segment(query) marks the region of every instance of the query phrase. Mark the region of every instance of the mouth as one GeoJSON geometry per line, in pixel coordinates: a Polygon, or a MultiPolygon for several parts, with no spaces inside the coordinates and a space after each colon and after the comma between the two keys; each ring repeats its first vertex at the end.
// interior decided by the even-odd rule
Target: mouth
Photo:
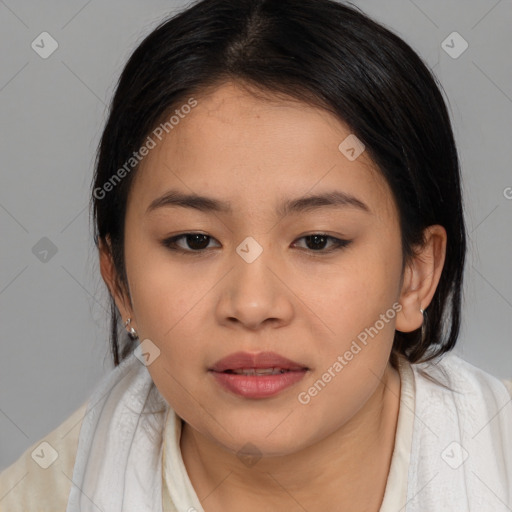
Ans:
{"type": "Polygon", "coordinates": [[[309,368],[303,364],[289,359],[276,353],[272,352],[248,353],[250,352],[236,352],[216,362],[209,370],[216,372],[225,372],[240,373],[238,372],[253,374],[276,374],[291,371],[308,370],[309,368]]]}
{"type": "Polygon", "coordinates": [[[225,390],[244,398],[259,399],[274,396],[303,379],[306,374],[310,369],[302,364],[283,357],[278,354],[267,352],[252,354],[244,352],[238,352],[220,360],[208,370],[216,381],[225,390]]]}
{"type": "Polygon", "coordinates": [[[231,369],[225,370],[223,373],[239,375],[253,376],[276,375],[281,374],[292,371],[302,371],[302,368],[298,368],[292,369],[276,367],[277,368],[253,368],[231,369]]]}

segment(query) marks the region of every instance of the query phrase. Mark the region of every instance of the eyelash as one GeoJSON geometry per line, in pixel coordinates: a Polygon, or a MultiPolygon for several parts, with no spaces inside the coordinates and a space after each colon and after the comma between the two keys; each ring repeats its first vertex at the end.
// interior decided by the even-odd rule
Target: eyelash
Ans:
{"type": "MultiPolygon", "coordinates": [[[[197,233],[191,232],[189,233],[185,233],[163,240],[162,243],[166,248],[177,253],[196,256],[197,255],[203,255],[207,249],[195,250],[187,250],[177,246],[177,241],[192,235],[202,235],[210,239],[214,238],[203,233],[197,233]]],[[[298,240],[309,237],[317,236],[325,238],[333,242],[334,246],[328,250],[318,250],[304,249],[313,254],[330,254],[334,252],[345,248],[350,245],[353,241],[335,238],[324,233],[313,233],[313,234],[300,237],[298,240]]]]}

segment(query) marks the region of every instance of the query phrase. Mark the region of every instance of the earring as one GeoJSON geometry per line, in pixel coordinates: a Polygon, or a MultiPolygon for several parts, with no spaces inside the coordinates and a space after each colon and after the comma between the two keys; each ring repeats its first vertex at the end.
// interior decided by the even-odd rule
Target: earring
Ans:
{"type": "Polygon", "coordinates": [[[423,342],[425,338],[425,312],[424,310],[420,308],[420,311],[424,318],[421,327],[421,342],[423,342]]]}
{"type": "MultiPolygon", "coordinates": [[[[130,327],[129,331],[127,328],[128,334],[132,340],[134,340],[138,338],[138,335],[136,331],[133,327],[130,327]]],[[[130,324],[131,320],[131,318],[128,318],[125,323],[125,329],[130,324]]]]}

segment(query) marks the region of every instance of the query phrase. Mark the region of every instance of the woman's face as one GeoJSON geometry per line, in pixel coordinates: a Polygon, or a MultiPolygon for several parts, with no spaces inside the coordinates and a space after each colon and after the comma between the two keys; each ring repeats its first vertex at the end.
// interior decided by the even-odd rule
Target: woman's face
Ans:
{"type": "MultiPolygon", "coordinates": [[[[401,292],[402,253],[398,214],[390,190],[365,151],[356,158],[358,150],[351,139],[340,145],[351,133],[334,115],[301,103],[258,99],[233,84],[225,84],[206,97],[196,97],[197,105],[184,116],[143,160],[130,193],[125,223],[125,261],[133,309],[127,310],[121,300],[117,302],[126,320],[129,315],[141,341],[149,339],[161,352],[147,367],[160,392],[180,417],[202,435],[235,452],[249,442],[263,454],[288,454],[315,443],[347,424],[374,393],[388,366],[401,292]],[[275,375],[251,376],[212,371],[217,362],[238,351],[252,355],[270,351],[296,363],[300,369],[275,375]],[[157,200],[170,193],[208,197],[208,201],[196,202],[197,208],[157,200]],[[164,244],[167,239],[190,233],[208,235],[176,239],[175,250],[164,244]],[[349,242],[337,248],[334,238],[349,242]],[[327,196],[327,199],[307,200],[313,196],[327,196]]],[[[241,360],[227,363],[228,368],[250,364],[241,360]]],[[[259,366],[280,366],[272,358],[259,366]]]]}

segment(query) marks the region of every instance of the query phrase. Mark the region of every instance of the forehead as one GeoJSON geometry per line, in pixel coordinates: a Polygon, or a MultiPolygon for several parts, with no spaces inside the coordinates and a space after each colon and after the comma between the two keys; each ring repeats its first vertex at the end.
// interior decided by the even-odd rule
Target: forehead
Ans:
{"type": "Polygon", "coordinates": [[[261,98],[234,83],[226,83],[204,95],[193,96],[198,104],[185,114],[183,110],[178,121],[162,138],[142,161],[132,186],[138,205],[146,207],[159,195],[169,189],[223,198],[240,207],[261,205],[264,198],[272,199],[274,203],[280,198],[304,196],[334,189],[361,196],[377,210],[388,209],[392,202],[391,193],[383,177],[365,151],[351,162],[338,146],[352,134],[348,126],[332,114],[324,110],[290,98],[273,97],[267,93],[261,98]]]}

